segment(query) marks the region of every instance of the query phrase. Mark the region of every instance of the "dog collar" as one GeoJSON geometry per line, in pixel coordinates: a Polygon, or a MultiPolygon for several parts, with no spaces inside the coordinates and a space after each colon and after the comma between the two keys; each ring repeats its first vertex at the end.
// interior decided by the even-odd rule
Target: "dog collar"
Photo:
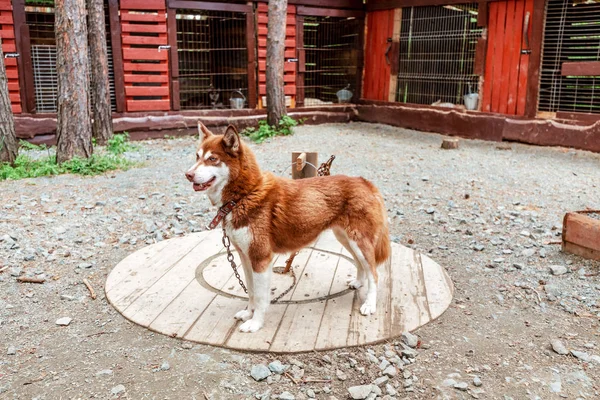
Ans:
{"type": "Polygon", "coordinates": [[[208,226],[208,229],[211,230],[218,226],[219,223],[234,209],[236,205],[236,201],[231,201],[220,207],[216,215],[208,226]]]}

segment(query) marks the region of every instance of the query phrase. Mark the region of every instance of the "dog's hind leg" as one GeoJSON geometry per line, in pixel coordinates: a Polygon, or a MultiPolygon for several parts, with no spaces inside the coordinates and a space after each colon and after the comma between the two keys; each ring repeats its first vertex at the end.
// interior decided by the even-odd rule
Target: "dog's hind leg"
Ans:
{"type": "Polygon", "coordinates": [[[257,268],[253,267],[252,277],[254,296],[254,312],[252,318],[242,324],[239,329],[243,332],[255,332],[262,328],[264,321],[266,312],[270,303],[270,290],[272,270],[270,264],[271,259],[267,259],[258,263],[257,268]],[[257,272],[253,270],[258,270],[263,272],[257,272]]]}
{"type": "Polygon", "coordinates": [[[361,314],[366,315],[374,314],[376,312],[377,298],[377,286],[378,276],[376,268],[375,255],[373,246],[367,242],[363,241],[360,244],[352,240],[349,240],[349,244],[361,265],[366,276],[367,288],[367,293],[366,298],[360,309],[361,314]]]}
{"type": "Polygon", "coordinates": [[[343,246],[352,256],[355,262],[355,265],[357,269],[357,278],[348,282],[349,287],[353,289],[358,289],[364,285],[366,277],[365,271],[361,263],[349,242],[349,239],[345,231],[340,228],[334,228],[333,231],[336,238],[343,246]]]}
{"type": "Polygon", "coordinates": [[[238,251],[242,264],[244,272],[245,278],[245,282],[248,293],[249,300],[247,308],[236,313],[234,318],[245,322],[246,321],[252,318],[254,309],[255,308],[254,303],[253,275],[251,264],[249,258],[244,254],[238,251]]]}

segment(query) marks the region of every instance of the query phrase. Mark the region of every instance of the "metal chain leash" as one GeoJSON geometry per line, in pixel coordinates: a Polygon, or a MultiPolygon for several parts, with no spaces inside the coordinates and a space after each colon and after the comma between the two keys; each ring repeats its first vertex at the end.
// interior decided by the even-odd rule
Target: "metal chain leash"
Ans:
{"type": "MultiPolygon", "coordinates": [[[[226,233],[225,224],[225,220],[224,218],[222,223],[223,231],[223,236],[222,241],[227,253],[227,258],[234,272],[234,274],[245,293],[248,294],[248,291],[238,272],[236,263],[235,263],[233,255],[230,248],[231,244],[230,240],[226,233]]],[[[286,267],[283,273],[290,271],[293,278],[292,285],[270,302],[272,304],[277,302],[291,291],[295,287],[297,280],[295,272],[292,265],[294,258],[298,255],[297,251],[286,260],[286,267]]],[[[321,164],[317,171],[317,176],[329,176],[331,165],[336,156],[332,155],[329,160],[321,164]]]]}

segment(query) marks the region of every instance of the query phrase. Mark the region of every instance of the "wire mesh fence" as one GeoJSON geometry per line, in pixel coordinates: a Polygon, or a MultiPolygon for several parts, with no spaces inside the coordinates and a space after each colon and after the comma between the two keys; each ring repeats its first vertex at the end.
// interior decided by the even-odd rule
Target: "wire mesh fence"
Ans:
{"type": "Polygon", "coordinates": [[[177,26],[177,48],[179,63],[180,101],[181,109],[200,109],[243,108],[247,107],[248,87],[248,54],[246,32],[246,17],[244,13],[232,12],[178,9],[176,14],[177,26]]]}
{"type": "Polygon", "coordinates": [[[456,5],[411,7],[403,8],[402,12],[397,90],[397,101],[405,103],[424,104],[432,104],[436,102],[462,104],[464,95],[478,90],[479,76],[474,74],[475,51],[478,38],[482,36],[482,28],[477,27],[478,3],[456,5]]]}
{"type": "Polygon", "coordinates": [[[549,0],[546,5],[546,17],[540,77],[540,86],[538,110],[552,112],[562,111],[569,112],[600,113],[600,75],[568,76],[562,76],[562,64],[566,62],[600,62],[600,2],[586,2],[578,0],[549,0]]]}
{"type": "Polygon", "coordinates": [[[305,16],[303,27],[305,62],[304,84],[300,87],[304,92],[304,106],[316,106],[341,102],[349,102],[353,97],[356,90],[357,74],[361,73],[358,66],[360,47],[360,34],[363,27],[362,21],[354,18],[310,16],[305,16]]]}

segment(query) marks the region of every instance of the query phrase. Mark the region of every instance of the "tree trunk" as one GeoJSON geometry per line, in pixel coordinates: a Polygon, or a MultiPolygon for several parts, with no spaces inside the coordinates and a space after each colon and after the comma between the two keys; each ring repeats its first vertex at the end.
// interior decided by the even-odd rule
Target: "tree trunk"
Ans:
{"type": "Polygon", "coordinates": [[[270,125],[278,127],[280,119],[286,114],[284,86],[284,59],[286,28],[287,6],[287,0],[269,0],[268,7],[267,57],[266,72],[267,108],[267,120],[270,125]]]}
{"type": "Polygon", "coordinates": [[[85,0],[55,0],[55,23],[57,58],[58,96],[57,129],[57,162],[61,163],[75,157],[89,158],[93,151],[91,137],[91,121],[89,107],[89,67],[85,0]]]}
{"type": "Polygon", "coordinates": [[[113,133],[111,114],[111,109],[108,72],[108,61],[104,9],[103,0],[87,0],[88,7],[89,45],[91,68],[91,105],[93,118],[92,129],[92,134],[98,144],[104,145],[111,137],[113,133]]]}
{"type": "Polygon", "coordinates": [[[6,162],[13,164],[17,156],[18,148],[16,138],[13,113],[12,113],[10,97],[9,98],[8,82],[4,62],[4,55],[2,49],[2,39],[0,36],[0,162],[6,162]]]}

